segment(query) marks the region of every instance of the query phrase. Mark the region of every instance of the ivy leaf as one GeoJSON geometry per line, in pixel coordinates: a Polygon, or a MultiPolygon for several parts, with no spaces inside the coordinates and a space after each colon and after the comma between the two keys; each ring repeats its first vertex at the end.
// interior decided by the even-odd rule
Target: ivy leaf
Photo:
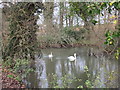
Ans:
{"type": "Polygon", "coordinates": [[[105,43],[104,41],[104,44],[108,44],[107,40],[105,43]]]}
{"type": "Polygon", "coordinates": [[[91,21],[94,25],[98,22],[96,20],[93,20],[91,21]]]}
{"type": "Polygon", "coordinates": [[[15,77],[12,75],[7,75],[7,77],[11,78],[15,77]]]}
{"type": "Polygon", "coordinates": [[[91,9],[89,12],[89,14],[92,14],[93,13],[91,9]]]}
{"type": "Polygon", "coordinates": [[[96,13],[100,14],[100,9],[96,9],[96,11],[95,9],[96,13]]]}
{"type": "Polygon", "coordinates": [[[120,9],[120,2],[118,5],[118,9],[120,9]]]}
{"type": "Polygon", "coordinates": [[[107,7],[107,5],[108,4],[104,3],[101,5],[101,9],[104,9],[102,8],[107,7]]]}

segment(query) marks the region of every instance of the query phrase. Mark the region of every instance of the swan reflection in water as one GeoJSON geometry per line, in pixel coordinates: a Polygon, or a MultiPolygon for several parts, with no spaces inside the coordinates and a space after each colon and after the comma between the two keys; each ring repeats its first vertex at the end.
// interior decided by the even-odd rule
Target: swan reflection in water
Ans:
{"type": "Polygon", "coordinates": [[[36,66],[37,78],[39,81],[38,86],[41,88],[48,88],[48,83],[46,71],[46,65],[44,60],[42,59],[38,59],[40,60],[37,60],[36,66]]]}
{"type": "MultiPolygon", "coordinates": [[[[94,79],[96,75],[100,72],[101,72],[99,76],[100,76],[101,80],[102,83],[106,80],[105,77],[106,73],[104,72],[110,72],[115,70],[117,71],[118,66],[117,61],[112,60],[108,60],[106,57],[102,58],[95,58],[94,56],[90,56],[86,55],[87,49],[83,48],[77,49],[75,50],[74,48],[72,49],[47,49],[43,50],[43,57],[40,59],[36,59],[36,65],[35,63],[36,69],[36,76],[38,77],[33,76],[29,79],[34,78],[35,81],[36,79],[36,88],[47,88],[52,87],[53,89],[53,86],[51,86],[50,82],[53,82],[53,74],[58,76],[56,78],[56,82],[59,86],[63,86],[64,82],[60,79],[66,75],[68,75],[70,76],[65,79],[72,79],[72,77],[82,78],[83,82],[88,78],[84,77],[86,76],[84,72],[84,67],[87,66],[91,75],[91,79],[92,78],[94,79]],[[71,62],[68,58],[68,56],[74,54],[75,51],[77,53],[77,55],[76,60],[72,61],[71,62]],[[54,57],[52,57],[52,63],[49,57],[51,50],[54,57]],[[78,53],[76,50],[80,50],[79,51],[81,54],[78,55],[78,53]],[[86,49],[86,53],[85,51],[86,49]],[[54,56],[53,54],[54,52],[54,56]]],[[[73,83],[69,85],[68,86],[72,88],[76,88],[79,83],[79,82],[77,83],[73,83]]],[[[97,86],[95,87],[101,86],[99,87],[104,87],[106,86],[102,84],[97,86]]],[[[35,83],[30,83],[33,81],[31,81],[27,83],[33,84],[35,83]]],[[[75,57],[74,55],[73,57],[75,57]]]]}

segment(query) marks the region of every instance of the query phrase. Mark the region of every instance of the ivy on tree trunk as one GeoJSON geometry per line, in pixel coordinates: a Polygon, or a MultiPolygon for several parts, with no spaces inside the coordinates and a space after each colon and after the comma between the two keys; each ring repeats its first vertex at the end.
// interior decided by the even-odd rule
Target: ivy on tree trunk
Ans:
{"type": "MultiPolygon", "coordinates": [[[[38,30],[38,26],[37,26],[36,22],[38,18],[38,15],[35,16],[34,13],[42,13],[37,10],[39,9],[43,9],[43,4],[40,2],[37,3],[33,2],[17,2],[19,3],[11,4],[11,6],[7,8],[9,8],[9,13],[11,14],[7,16],[9,17],[8,19],[10,24],[9,25],[9,33],[10,31],[9,35],[8,42],[6,46],[2,52],[3,52],[3,56],[2,54],[4,60],[8,57],[10,57],[14,59],[20,58],[21,59],[34,59],[35,57],[36,51],[41,51],[38,48],[37,38],[36,35],[36,31],[38,30]]],[[[8,13],[7,11],[6,13],[8,13]]]]}

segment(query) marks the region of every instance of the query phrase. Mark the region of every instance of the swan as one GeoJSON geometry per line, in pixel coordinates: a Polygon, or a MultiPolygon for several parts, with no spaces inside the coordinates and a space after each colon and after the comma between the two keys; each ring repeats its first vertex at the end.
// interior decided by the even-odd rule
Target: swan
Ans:
{"type": "Polygon", "coordinates": [[[67,58],[71,61],[75,61],[76,59],[76,53],[74,53],[74,56],[70,56],[67,58]]]}
{"type": "Polygon", "coordinates": [[[53,56],[52,51],[51,54],[48,55],[49,58],[52,58],[53,56]]]}

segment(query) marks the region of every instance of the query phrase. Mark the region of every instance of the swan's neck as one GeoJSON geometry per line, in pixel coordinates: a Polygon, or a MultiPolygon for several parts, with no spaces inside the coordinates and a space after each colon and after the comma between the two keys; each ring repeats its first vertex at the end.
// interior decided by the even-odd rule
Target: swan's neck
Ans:
{"type": "Polygon", "coordinates": [[[52,51],[51,54],[52,56],[52,51]]]}
{"type": "Polygon", "coordinates": [[[76,55],[74,55],[75,60],[76,59],[76,55]]]}

